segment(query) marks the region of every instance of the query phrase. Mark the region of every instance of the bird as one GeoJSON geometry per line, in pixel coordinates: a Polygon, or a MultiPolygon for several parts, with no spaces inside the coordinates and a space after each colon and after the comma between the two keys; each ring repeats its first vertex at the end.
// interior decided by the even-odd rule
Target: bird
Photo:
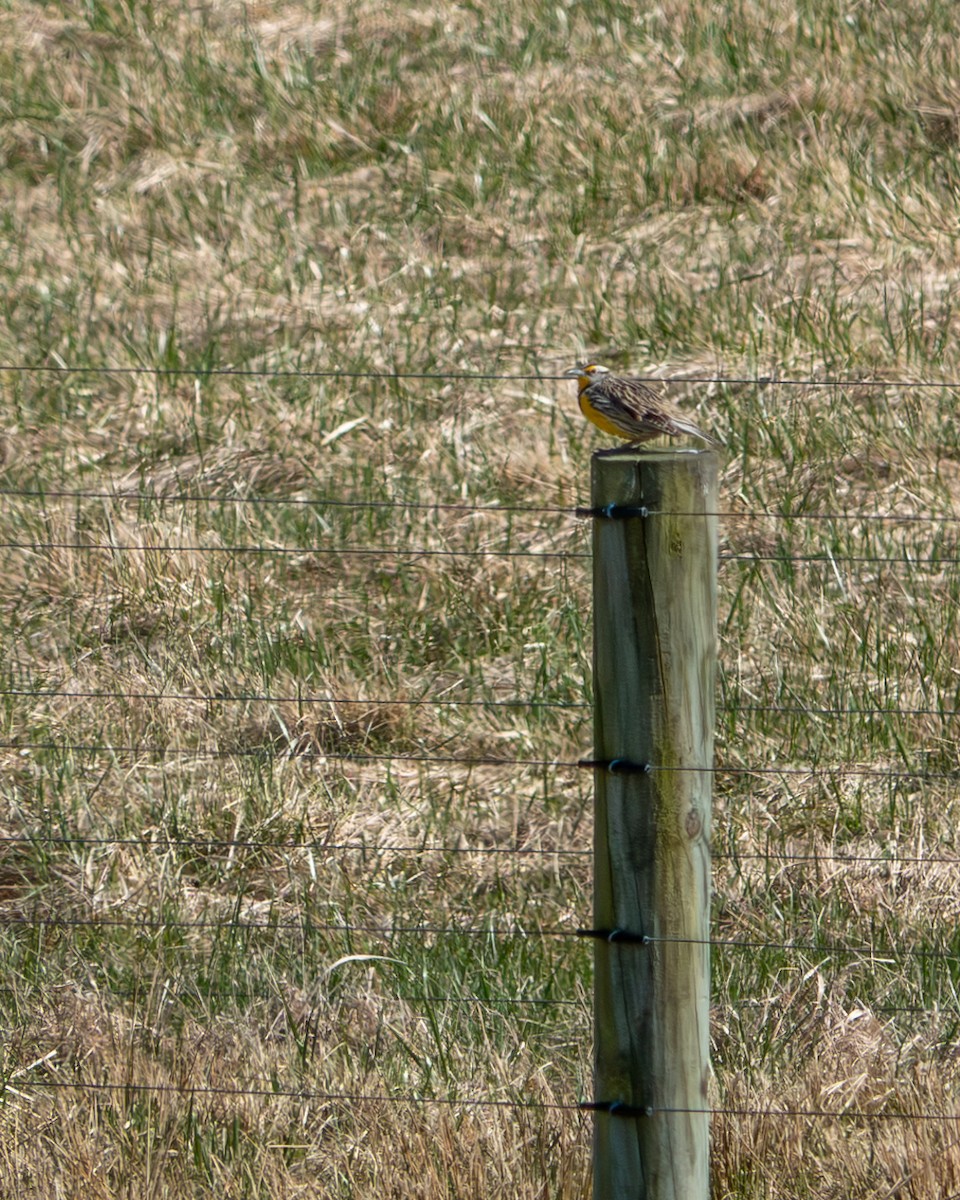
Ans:
{"type": "Polygon", "coordinates": [[[664,434],[673,437],[687,435],[695,437],[709,444],[716,444],[713,439],[703,432],[677,409],[639,378],[613,375],[607,367],[594,363],[576,364],[564,373],[565,377],[577,378],[579,406],[585,417],[604,432],[626,440],[634,446],[664,434]]]}

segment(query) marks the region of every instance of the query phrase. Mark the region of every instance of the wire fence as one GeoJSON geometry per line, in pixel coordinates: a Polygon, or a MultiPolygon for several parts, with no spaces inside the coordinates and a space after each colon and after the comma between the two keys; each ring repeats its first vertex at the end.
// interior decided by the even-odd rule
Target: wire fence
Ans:
{"type": "MultiPolygon", "coordinates": [[[[569,551],[468,549],[458,550],[388,546],[353,547],[312,545],[302,546],[226,545],[219,546],[152,543],[46,542],[0,541],[0,549],[37,553],[47,551],[184,554],[197,555],[301,556],[308,555],[382,559],[387,558],[480,560],[489,559],[524,559],[568,562],[589,561],[589,553],[569,551]]],[[[960,564],[960,557],[947,555],[920,558],[911,556],[909,549],[904,548],[902,554],[894,555],[795,555],[752,553],[744,554],[721,553],[718,557],[719,564],[736,562],[753,564],[772,563],[794,566],[824,565],[835,570],[837,566],[853,564],[895,566],[911,568],[942,568],[960,564]]]]}
{"type": "MultiPolygon", "coordinates": [[[[445,859],[466,863],[475,858],[580,874],[593,853],[582,839],[570,846],[533,828],[506,845],[425,835],[414,840],[374,831],[369,837],[284,831],[254,836],[191,833],[180,837],[161,820],[146,834],[64,827],[62,816],[47,824],[24,817],[23,831],[0,833],[0,929],[5,937],[70,935],[183,939],[189,936],[306,940],[339,939],[356,961],[387,954],[400,939],[561,944],[581,956],[587,939],[605,932],[583,928],[583,891],[573,896],[579,908],[564,925],[539,924],[530,914],[452,921],[396,917],[372,920],[289,915],[279,899],[228,892],[219,879],[206,915],[187,918],[172,901],[177,889],[144,887],[144,913],[134,899],[117,912],[91,888],[81,890],[73,911],[47,912],[32,868],[17,877],[17,853],[94,855],[99,852],[175,857],[309,856],[320,868],[348,854],[371,860],[411,857],[423,864],[445,859]],[[276,910],[257,916],[257,903],[276,910]]],[[[143,766],[203,760],[307,763],[344,769],[351,764],[444,773],[454,768],[498,773],[553,772],[582,777],[618,766],[571,754],[479,753],[436,745],[380,749],[315,745],[296,730],[256,746],[210,744],[186,730],[181,744],[112,738],[105,723],[101,736],[35,736],[42,707],[82,701],[131,707],[170,704],[216,708],[250,705],[342,710],[404,709],[417,716],[439,712],[502,716],[530,712],[582,719],[591,707],[588,699],[558,699],[550,695],[363,695],[237,687],[109,689],[73,686],[60,668],[38,681],[14,662],[5,670],[0,700],[8,708],[0,750],[24,768],[48,755],[54,772],[69,758],[122,760],[130,781],[143,766]]],[[[723,697],[719,719],[816,719],[841,725],[853,718],[938,721],[940,732],[928,762],[894,739],[890,762],[787,762],[753,757],[747,762],[725,760],[726,747],[709,773],[720,784],[733,779],[841,785],[852,780],[920,789],[960,781],[946,726],[960,716],[956,694],[933,694],[928,702],[903,701],[895,687],[883,703],[761,703],[723,697]]],[[[44,1057],[3,1077],[2,1094],[15,1100],[36,1092],[263,1100],[332,1105],[390,1104],[565,1113],[588,1129],[591,1104],[575,1093],[563,1099],[286,1086],[275,1077],[250,1077],[229,1085],[62,1078],[56,1063],[44,1057]]],[[[24,554],[78,553],[246,556],[259,560],[309,555],[351,560],[424,558],[485,565],[498,559],[527,568],[541,562],[583,571],[590,553],[568,548],[368,544],[185,544],[86,532],[78,538],[7,537],[0,550],[24,554]]],[[[814,937],[717,935],[707,943],[715,956],[779,954],[804,971],[865,965],[911,964],[926,976],[939,965],[945,969],[944,1002],[867,1005],[877,1014],[934,1018],[960,1016],[950,1008],[960,974],[960,947],[949,938],[891,941],[880,921],[872,938],[836,937],[827,928],[814,937]]],[[[574,529],[586,526],[587,511],[575,505],[492,504],[266,495],[237,495],[179,489],[168,493],[108,487],[93,488],[0,488],[0,503],[245,506],[277,509],[444,513],[460,516],[562,518],[574,529]]],[[[858,869],[960,873],[960,851],[928,843],[906,819],[877,852],[847,851],[831,841],[833,830],[818,831],[828,844],[801,848],[736,846],[718,838],[712,858],[734,872],[752,864],[776,872],[824,865],[840,878],[858,869]]],[[[944,542],[928,553],[907,545],[881,553],[724,549],[719,562],[730,573],[760,567],[889,568],[949,573],[960,564],[959,547],[944,542]]],[[[408,373],[217,368],[211,370],[0,364],[0,373],[98,374],[145,376],[544,381],[563,377],[545,374],[408,373]]],[[[773,1108],[719,1104],[711,1110],[718,1118],[856,1123],[940,1122],[953,1127],[960,1117],[950,1103],[929,1110],[888,1106],[871,1112],[843,1104],[773,1108]]],[[[191,991],[171,971],[136,985],[89,971],[61,984],[136,1003],[152,988],[167,1001],[277,1001],[282,989],[219,985],[211,979],[191,991]]],[[[714,514],[726,522],[779,521],[801,529],[834,523],[940,529],[960,522],[960,513],[735,509],[714,514]]],[[[377,1005],[508,1009],[587,1016],[586,1001],[561,995],[481,994],[410,990],[378,993],[377,1005]]],[[[657,382],[769,387],[960,389],[957,381],[791,379],[687,376],[657,382]]],[[[685,768],[644,762],[635,768],[668,774],[685,768]]],[[[30,982],[17,980],[6,991],[21,998],[30,982]]],[[[909,980],[902,988],[922,997],[924,981],[909,980]]],[[[314,1004],[343,1002],[317,993],[314,1004]]],[[[649,512],[651,520],[687,514],[649,512]]],[[[814,834],[797,828],[793,842],[814,834]]],[[[81,776],[83,762],[68,767],[81,776]]]]}
{"type": "MultiPolygon", "coordinates": [[[[319,369],[260,367],[194,367],[122,366],[103,364],[42,364],[9,363],[0,365],[0,373],[69,375],[74,374],[192,378],[233,377],[413,381],[513,381],[517,382],[568,381],[570,377],[563,372],[406,371],[354,370],[335,367],[319,369]]],[[[699,383],[761,387],[846,388],[960,390],[960,380],[873,379],[854,376],[842,377],[790,377],[777,374],[734,376],[716,373],[678,373],[662,375],[637,376],[653,383],[699,383]]]]}
{"type": "Polygon", "coordinates": [[[389,763],[473,768],[486,767],[512,771],[521,768],[550,769],[561,771],[602,768],[613,772],[635,770],[650,774],[694,773],[707,776],[771,777],[780,779],[833,780],[840,778],[860,778],[889,781],[960,780],[960,767],[945,770],[931,769],[921,765],[906,769],[878,768],[844,764],[795,766],[723,765],[708,768],[646,763],[633,765],[617,760],[601,763],[594,761],[428,753],[379,752],[299,749],[181,747],[90,743],[0,741],[0,749],[24,755],[38,752],[151,759],[157,761],[184,759],[228,759],[289,760],[350,763],[389,763]]]}
{"type": "MultiPolygon", "coordinates": [[[[0,496],[7,499],[84,501],[89,500],[136,504],[165,505],[188,504],[325,509],[447,512],[470,515],[529,515],[564,516],[586,520],[594,514],[580,505],[524,505],[501,503],[457,503],[441,501],[377,500],[360,498],[283,496],[255,494],[220,494],[154,490],[137,491],[119,487],[113,490],[20,488],[0,488],[0,496]]],[[[856,522],[865,524],[892,523],[935,525],[960,522],[960,514],[942,513],[827,511],[756,509],[742,508],[695,514],[725,520],[778,520],[796,522],[856,522]]],[[[692,515],[686,512],[650,510],[646,515],[652,518],[669,518],[692,515]]],[[[41,548],[49,543],[38,543],[41,548]]]]}
{"type": "MultiPolygon", "coordinates": [[[[257,851],[300,852],[331,856],[347,853],[378,855],[440,855],[494,857],[536,857],[581,860],[592,858],[593,850],[558,846],[511,845],[507,846],[414,843],[403,844],[368,841],[329,841],[319,837],[307,840],[249,839],[210,837],[171,838],[165,836],[152,838],[117,835],[90,836],[81,834],[57,835],[38,832],[34,834],[0,835],[0,845],[40,847],[90,847],[135,848],[155,852],[174,850],[202,850],[208,853],[229,853],[239,850],[257,851]]],[[[753,861],[784,863],[901,866],[960,866],[960,852],[950,855],[931,853],[921,855],[900,853],[896,848],[870,855],[821,850],[790,852],[770,850],[752,852],[713,847],[711,855],[714,860],[753,861]]]]}
{"type": "Polygon", "coordinates": [[[671,944],[704,945],[712,949],[791,952],[836,957],[862,958],[867,960],[924,959],[960,961],[960,948],[862,945],[837,945],[826,942],[720,938],[705,940],[643,934],[635,938],[619,937],[617,931],[568,928],[535,928],[457,925],[320,923],[309,920],[246,920],[229,917],[189,920],[174,918],[41,916],[33,914],[0,913],[0,927],[25,926],[48,930],[85,928],[89,929],[150,931],[207,930],[295,935],[299,937],[318,937],[328,935],[370,934],[386,940],[407,935],[422,937],[513,939],[580,939],[600,937],[613,942],[633,940],[642,945],[671,944]]]}
{"type": "MultiPolygon", "coordinates": [[[[0,688],[0,697],[82,699],[213,704],[262,704],[375,708],[393,706],[421,709],[470,709],[533,710],[540,709],[586,713],[593,707],[585,701],[559,701],[539,698],[513,697],[509,699],[432,697],[418,698],[384,696],[352,697],[343,695],[277,694],[265,692],[217,693],[164,691],[91,691],[82,689],[40,687],[36,688],[0,688]]],[[[728,703],[719,705],[719,713],[738,715],[793,715],[811,717],[879,716],[896,717],[930,716],[945,719],[960,717],[960,709],[947,707],[908,707],[894,703],[887,706],[856,706],[823,708],[804,705],[728,703]]]]}
{"type": "MultiPolygon", "coordinates": [[[[25,1083],[17,1078],[16,1084],[7,1084],[7,1091],[15,1094],[28,1087],[40,1089],[172,1095],[178,1098],[223,1097],[244,1097],[338,1104],[405,1104],[517,1110],[547,1110],[587,1113],[600,1107],[589,1102],[555,1102],[517,1098],[506,1099],[337,1092],[279,1088],[266,1079],[258,1085],[254,1080],[241,1087],[85,1082],[66,1080],[33,1080],[25,1083]]],[[[840,1120],[852,1123],[930,1121],[956,1123],[960,1118],[955,1114],[939,1112],[890,1112],[868,1113],[839,1109],[803,1109],[799,1110],[717,1107],[708,1110],[659,1106],[648,1106],[641,1111],[643,1116],[652,1117],[658,1114],[708,1114],[717,1117],[746,1117],[805,1120],[840,1120]]]]}

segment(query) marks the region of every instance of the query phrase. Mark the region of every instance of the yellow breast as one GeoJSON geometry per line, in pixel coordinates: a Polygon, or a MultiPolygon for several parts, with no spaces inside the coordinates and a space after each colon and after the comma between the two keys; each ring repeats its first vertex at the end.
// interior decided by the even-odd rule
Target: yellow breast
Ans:
{"type": "Polygon", "coordinates": [[[580,408],[585,417],[604,432],[617,437],[629,439],[630,435],[614,424],[603,414],[594,407],[585,391],[581,390],[578,397],[580,408]]]}

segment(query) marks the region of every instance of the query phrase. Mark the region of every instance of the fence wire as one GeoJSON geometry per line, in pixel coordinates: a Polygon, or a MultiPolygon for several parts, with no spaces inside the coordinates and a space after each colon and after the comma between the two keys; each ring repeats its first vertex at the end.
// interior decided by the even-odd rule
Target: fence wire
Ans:
{"type": "MultiPolygon", "coordinates": [[[[0,488],[0,496],[10,499],[90,501],[157,506],[180,504],[224,505],[262,507],[439,512],[489,516],[539,515],[564,516],[582,521],[590,519],[588,511],[579,506],[455,502],[331,497],[276,496],[253,494],[244,495],[154,491],[21,488],[0,488]]],[[[920,513],[746,509],[733,509],[708,512],[649,510],[647,518],[709,517],[727,521],[746,520],[773,520],[797,522],[855,522],[869,525],[890,523],[939,525],[960,522],[960,513],[920,513]]]]}
{"type": "MultiPolygon", "coordinates": [[[[259,1086],[228,1087],[224,1086],[52,1079],[24,1079],[14,1076],[12,1080],[0,1085],[0,1097],[4,1091],[17,1095],[32,1089],[138,1094],[171,1095],[188,1099],[211,1097],[253,1098],[350,1105],[387,1104],[518,1110],[550,1110],[584,1114],[599,1107],[589,1102],[437,1096],[331,1091],[278,1087],[270,1080],[259,1086]]],[[[624,1111],[624,1116],[701,1115],[799,1120],[819,1119],[853,1122],[911,1121],[959,1123],[960,1114],[952,1112],[910,1112],[886,1110],[868,1112],[836,1108],[784,1109],[718,1106],[711,1109],[658,1106],[644,1107],[639,1114],[624,1111]]]]}
{"type": "MultiPolygon", "coordinates": [[[[593,710],[587,701],[560,701],[537,697],[518,696],[502,699],[468,697],[430,696],[417,698],[385,696],[355,697],[331,694],[316,695],[300,693],[277,694],[266,692],[204,692],[93,690],[41,686],[0,688],[0,697],[31,699],[37,700],[51,698],[109,700],[126,703],[135,701],[196,703],[205,705],[258,703],[288,705],[375,708],[398,707],[420,709],[483,709],[515,711],[537,709],[585,713],[593,710]]],[[[718,705],[718,716],[763,715],[781,715],[844,718],[852,716],[886,717],[890,718],[933,717],[946,720],[960,717],[960,709],[948,707],[906,707],[901,705],[873,706],[820,707],[774,704],[745,704],[732,701],[718,705]]]]}
{"type": "Polygon", "coordinates": [[[558,759],[539,757],[513,757],[490,755],[459,755],[436,753],[349,751],[258,746],[241,748],[177,747],[154,745],[58,742],[0,741],[0,751],[7,750],[23,756],[36,753],[68,754],[125,758],[148,758],[154,761],[193,759],[257,759],[265,761],[304,761],[352,763],[387,763],[505,769],[551,769],[560,771],[609,770],[613,773],[676,774],[787,778],[834,781],[844,778],[860,778],[893,781],[914,781],[960,780],[960,766],[949,770],[931,769],[919,764],[911,768],[876,768],[845,764],[823,765],[719,765],[687,766],[649,763],[633,764],[625,760],[558,759]]]}
{"type": "MultiPolygon", "coordinates": [[[[592,849],[557,846],[493,846],[480,844],[382,843],[371,841],[328,841],[321,837],[313,840],[247,839],[216,837],[136,837],[117,835],[50,834],[38,832],[18,835],[0,835],[0,846],[138,849],[155,853],[173,850],[204,851],[210,854],[230,854],[236,851],[291,853],[303,852],[319,857],[352,853],[371,857],[432,855],[470,857],[529,858],[584,860],[593,858],[592,849]]],[[[908,866],[938,867],[947,866],[960,868],[960,850],[952,855],[936,854],[905,854],[895,850],[868,855],[826,850],[791,852],[773,850],[746,851],[713,847],[710,855],[714,861],[735,863],[756,861],[780,864],[838,864],[844,866],[881,866],[893,868],[908,866]]]]}
{"type": "MultiPolygon", "coordinates": [[[[459,381],[570,382],[570,377],[563,372],[394,371],[355,370],[332,367],[318,369],[251,367],[188,367],[120,366],[104,364],[42,364],[9,363],[0,365],[0,373],[64,375],[85,374],[127,376],[208,378],[231,377],[372,380],[397,382],[433,380],[443,382],[459,381]]],[[[782,377],[777,374],[745,376],[703,373],[637,376],[650,383],[663,384],[707,383],[715,385],[768,387],[893,390],[900,389],[929,390],[960,390],[960,380],[873,379],[854,377],[782,377]]]]}
{"type": "Polygon", "coordinates": [[[27,927],[46,930],[73,929],[123,930],[142,932],[213,931],[249,934],[294,935],[299,938],[333,936],[367,935],[387,940],[397,937],[485,938],[503,940],[568,939],[574,941],[600,940],[646,947],[657,945],[699,945],[713,949],[806,954],[889,963],[904,959],[931,960],[960,962],[960,947],[850,945],[808,940],[782,940],[739,938],[699,939],[605,930],[578,929],[571,927],[529,928],[520,926],[403,924],[327,923],[310,920],[244,920],[233,918],[146,918],[41,916],[33,914],[5,913],[0,907],[0,928],[27,927]]]}

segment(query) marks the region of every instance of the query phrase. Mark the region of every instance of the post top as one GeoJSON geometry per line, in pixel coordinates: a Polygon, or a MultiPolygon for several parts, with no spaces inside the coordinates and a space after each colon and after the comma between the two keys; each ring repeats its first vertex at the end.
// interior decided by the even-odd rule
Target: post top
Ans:
{"type": "Polygon", "coordinates": [[[611,461],[626,462],[668,460],[693,456],[716,456],[716,450],[709,447],[694,447],[690,446],[676,447],[652,447],[625,445],[594,451],[591,457],[595,461],[611,461]]]}

